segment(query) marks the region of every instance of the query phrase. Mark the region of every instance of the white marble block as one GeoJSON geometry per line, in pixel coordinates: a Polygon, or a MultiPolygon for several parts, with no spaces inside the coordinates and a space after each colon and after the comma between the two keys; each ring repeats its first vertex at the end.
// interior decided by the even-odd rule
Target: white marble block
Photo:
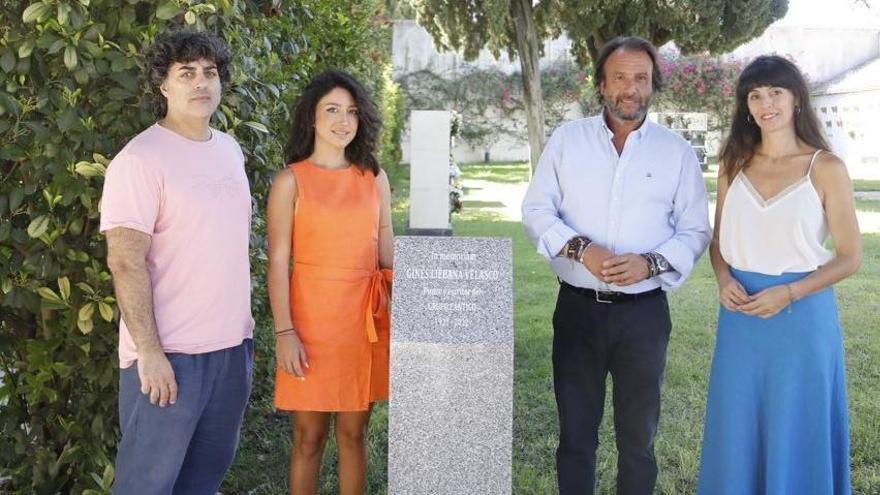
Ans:
{"type": "Polygon", "coordinates": [[[410,194],[409,229],[446,231],[450,228],[449,217],[449,174],[451,113],[447,111],[412,111],[411,116],[411,137],[410,194]]]}

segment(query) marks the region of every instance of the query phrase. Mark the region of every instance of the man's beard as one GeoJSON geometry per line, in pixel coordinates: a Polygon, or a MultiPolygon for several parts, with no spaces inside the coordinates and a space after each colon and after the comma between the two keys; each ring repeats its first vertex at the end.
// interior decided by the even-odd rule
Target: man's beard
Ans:
{"type": "Polygon", "coordinates": [[[612,102],[603,96],[604,103],[607,110],[616,117],[624,121],[640,121],[644,119],[647,113],[651,98],[652,97],[648,96],[639,100],[638,105],[635,110],[629,111],[624,110],[617,102],[612,102]]]}

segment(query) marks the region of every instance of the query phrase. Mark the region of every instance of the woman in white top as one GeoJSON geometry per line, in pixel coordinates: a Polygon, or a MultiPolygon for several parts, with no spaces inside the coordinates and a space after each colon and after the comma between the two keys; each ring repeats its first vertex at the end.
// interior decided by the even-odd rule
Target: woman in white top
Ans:
{"type": "Polygon", "coordinates": [[[829,151],[810,103],[806,82],[794,63],[777,56],[760,56],[749,64],[740,75],[736,90],[736,107],[730,134],[722,149],[718,179],[715,233],[709,253],[719,286],[720,310],[715,352],[711,372],[698,487],[699,494],[760,494],[837,495],[850,494],[848,423],[842,338],[832,284],[854,273],[861,263],[861,239],[857,224],[851,183],[844,163],[829,151]],[[833,241],[833,252],[824,246],[829,233],[833,241]]]}

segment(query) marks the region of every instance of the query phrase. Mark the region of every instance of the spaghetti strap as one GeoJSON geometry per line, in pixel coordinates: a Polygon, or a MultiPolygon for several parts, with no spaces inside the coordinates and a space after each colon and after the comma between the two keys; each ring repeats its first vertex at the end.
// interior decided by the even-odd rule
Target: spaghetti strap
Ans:
{"type": "Polygon", "coordinates": [[[806,175],[808,177],[810,176],[817,156],[824,150],[820,149],[817,149],[814,153],[811,159],[811,161],[809,165],[808,171],[806,175]]]}

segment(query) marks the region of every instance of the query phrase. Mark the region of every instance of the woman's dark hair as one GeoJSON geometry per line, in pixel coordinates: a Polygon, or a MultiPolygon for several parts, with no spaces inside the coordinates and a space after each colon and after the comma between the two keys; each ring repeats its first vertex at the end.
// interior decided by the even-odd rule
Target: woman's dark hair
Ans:
{"type": "Polygon", "coordinates": [[[314,152],[315,132],[314,128],[316,109],[319,100],[336,88],[343,88],[350,93],[358,110],[358,127],[355,137],[345,148],[345,158],[363,171],[370,170],[374,175],[378,175],[380,167],[375,155],[376,146],[382,123],[377,109],[365,88],[351,75],[343,71],[331,69],[316,76],[306,86],[294,105],[289,136],[285,151],[285,159],[287,163],[294,163],[308,158],[314,152]]]}
{"type": "Polygon", "coordinates": [[[165,32],[157,36],[154,42],[147,50],[145,56],[146,62],[145,67],[146,77],[150,86],[157,113],[160,117],[165,116],[167,109],[167,102],[160,89],[167,76],[171,65],[175,63],[184,63],[202,59],[210,60],[216,65],[221,84],[226,85],[230,79],[229,65],[231,61],[231,51],[227,43],[221,38],[213,34],[183,30],[165,32]]]}
{"type": "Polygon", "coordinates": [[[782,87],[792,92],[796,100],[794,118],[796,138],[816,148],[828,151],[830,148],[820,128],[809,98],[809,90],[805,79],[794,63],[782,57],[774,55],[764,55],[755,59],[744,68],[737,81],[735,92],[735,108],[729,135],[722,147],[720,155],[724,174],[729,184],[753,157],[755,148],[761,141],[761,132],[748,111],[747,97],[752,90],[759,87],[782,87]]]}
{"type": "Polygon", "coordinates": [[[620,48],[629,51],[641,51],[647,54],[652,62],[652,89],[655,93],[661,91],[664,83],[661,69],[659,65],[659,56],[655,47],[648,41],[642,38],[634,36],[621,36],[613,39],[604,44],[598,53],[596,61],[594,65],[594,76],[593,81],[598,101],[602,103],[603,99],[600,90],[601,84],[604,80],[605,74],[605,64],[610,55],[620,48]]]}

